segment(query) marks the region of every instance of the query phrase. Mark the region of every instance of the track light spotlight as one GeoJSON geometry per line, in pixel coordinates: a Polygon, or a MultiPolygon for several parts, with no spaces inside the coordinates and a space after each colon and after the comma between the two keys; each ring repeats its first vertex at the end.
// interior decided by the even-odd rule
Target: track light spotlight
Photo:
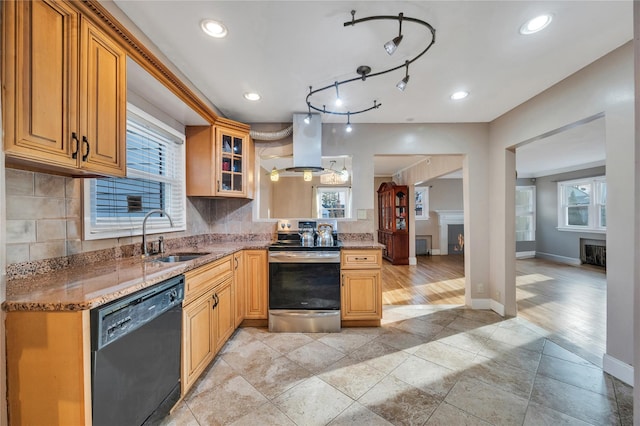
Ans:
{"type": "Polygon", "coordinates": [[[396,86],[400,91],[404,91],[408,83],[409,79],[408,69],[409,67],[409,62],[407,61],[405,62],[406,68],[406,73],[404,78],[396,84],[396,86]]]}
{"type": "Polygon", "coordinates": [[[392,55],[395,51],[401,42],[403,38],[402,31],[402,25],[403,13],[399,13],[399,35],[391,40],[384,44],[384,47],[386,51],[389,55],[392,55]]]}
{"type": "Polygon", "coordinates": [[[345,127],[346,132],[352,132],[352,127],[350,123],[350,113],[347,113],[348,120],[347,122],[346,129],[345,127]]]}
{"type": "Polygon", "coordinates": [[[340,97],[338,83],[336,80],[335,84],[336,92],[336,98],[335,105],[337,106],[341,106],[343,103],[340,97]]]}

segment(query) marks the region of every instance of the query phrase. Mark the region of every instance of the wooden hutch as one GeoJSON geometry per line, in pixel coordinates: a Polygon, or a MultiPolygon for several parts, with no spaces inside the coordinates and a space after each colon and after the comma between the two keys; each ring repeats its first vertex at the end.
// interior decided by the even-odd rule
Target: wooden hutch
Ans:
{"type": "Polygon", "coordinates": [[[405,185],[397,185],[393,182],[383,182],[378,189],[378,242],[385,245],[383,252],[383,257],[395,265],[409,265],[409,206],[408,187],[405,185]]]}

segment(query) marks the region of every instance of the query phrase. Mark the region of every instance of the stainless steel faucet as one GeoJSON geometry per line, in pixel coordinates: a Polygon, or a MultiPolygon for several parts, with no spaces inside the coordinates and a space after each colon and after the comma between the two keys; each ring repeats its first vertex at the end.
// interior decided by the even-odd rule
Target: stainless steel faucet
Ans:
{"type": "Polygon", "coordinates": [[[146,213],[143,220],[142,233],[142,245],[143,257],[148,257],[149,255],[147,248],[146,237],[146,223],[149,216],[154,213],[163,214],[168,218],[172,228],[174,226],[173,222],[171,218],[167,212],[162,209],[153,209],[146,213]]]}

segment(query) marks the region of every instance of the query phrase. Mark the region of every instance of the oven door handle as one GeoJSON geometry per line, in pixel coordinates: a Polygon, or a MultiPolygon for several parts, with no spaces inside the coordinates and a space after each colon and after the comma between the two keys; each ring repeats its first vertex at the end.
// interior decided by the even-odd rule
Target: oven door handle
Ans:
{"type": "Polygon", "coordinates": [[[269,255],[269,263],[340,263],[340,252],[307,252],[309,253],[301,252],[271,252],[269,255]]]}

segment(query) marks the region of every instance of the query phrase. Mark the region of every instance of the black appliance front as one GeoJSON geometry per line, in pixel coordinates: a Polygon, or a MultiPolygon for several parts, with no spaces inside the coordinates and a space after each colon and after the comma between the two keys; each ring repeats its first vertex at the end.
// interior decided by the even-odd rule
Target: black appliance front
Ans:
{"type": "Polygon", "coordinates": [[[131,425],[150,425],[159,423],[180,398],[180,374],[181,356],[183,276],[168,281],[179,284],[171,287],[160,285],[151,290],[134,294],[124,303],[98,308],[92,311],[92,417],[94,426],[131,425]],[[160,292],[155,292],[155,288],[160,288],[160,292]]]}
{"type": "Polygon", "coordinates": [[[331,310],[340,310],[340,263],[269,263],[269,309],[331,310]]]}

